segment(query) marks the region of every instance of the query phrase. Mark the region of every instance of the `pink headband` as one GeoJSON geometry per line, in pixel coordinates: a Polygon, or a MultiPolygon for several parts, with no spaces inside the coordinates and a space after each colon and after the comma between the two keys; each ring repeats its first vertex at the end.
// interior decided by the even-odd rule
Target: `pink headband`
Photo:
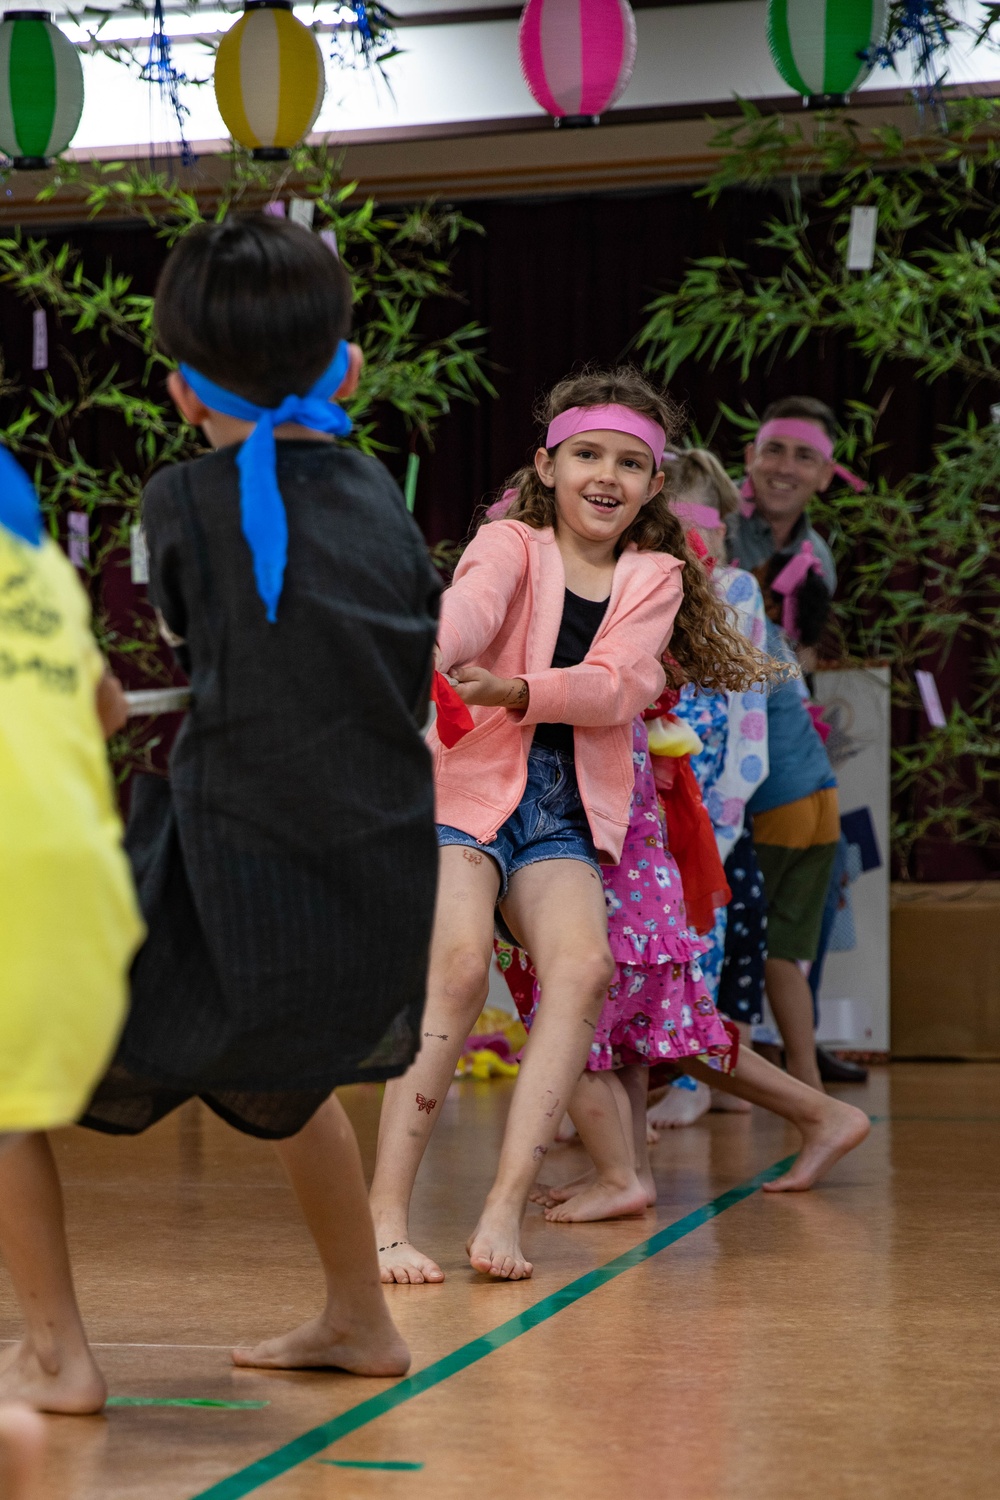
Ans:
{"type": "Polygon", "coordinates": [[[807,539],[798,551],[772,581],[771,588],[773,592],[783,595],[782,628],[791,636],[797,635],[798,602],[797,593],[810,571],[823,578],[823,565],[807,539]]]}
{"type": "Polygon", "coordinates": [[[688,501],[670,499],[670,508],[679,518],[692,524],[707,529],[717,529],[722,523],[722,518],[718,509],[688,501]]]}
{"type": "MultiPolygon", "coordinates": [[[[771,439],[783,437],[812,447],[826,462],[831,462],[833,457],[833,441],[823,426],[807,419],[777,418],[763,424],[755,439],[755,447],[771,439]]],[[[866,488],[866,482],[839,464],[834,464],[834,472],[859,493],[866,488]]],[[[753,513],[752,501],[754,497],[752,482],[748,477],[740,488],[744,503],[740,507],[746,517],[753,513]]]]}
{"type": "Polygon", "coordinates": [[[550,423],[544,444],[549,450],[578,433],[605,430],[620,432],[636,437],[651,450],[654,461],[654,472],[660,468],[666,444],[666,435],[662,427],[651,419],[627,407],[619,405],[575,407],[561,413],[550,423]]]}

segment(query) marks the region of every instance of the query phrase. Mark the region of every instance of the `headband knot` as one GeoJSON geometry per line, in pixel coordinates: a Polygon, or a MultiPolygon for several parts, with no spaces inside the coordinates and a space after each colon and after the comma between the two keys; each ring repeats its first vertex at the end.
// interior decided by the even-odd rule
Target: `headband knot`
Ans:
{"type": "Polygon", "coordinates": [[[275,408],[263,407],[218,385],[186,364],[181,364],[180,373],[201,401],[215,411],[254,424],[253,430],[241,445],[236,459],[240,480],[241,527],[252,554],[256,586],[269,622],[275,624],[287,560],[288,533],[287,516],[277,480],[275,428],[290,421],[315,430],[345,437],[353,428],[349,416],[331,400],[348,374],[350,359],[348,343],[341,341],[327,370],[305,396],[289,395],[275,408]]]}

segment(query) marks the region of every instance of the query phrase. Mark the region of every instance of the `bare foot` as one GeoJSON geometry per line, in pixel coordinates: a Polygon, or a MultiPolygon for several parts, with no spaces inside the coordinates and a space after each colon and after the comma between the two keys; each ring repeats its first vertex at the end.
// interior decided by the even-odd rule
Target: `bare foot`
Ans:
{"type": "Polygon", "coordinates": [[[545,1217],[549,1222],[578,1223],[643,1215],[648,1207],[648,1194],[637,1176],[633,1175],[631,1182],[626,1185],[608,1183],[599,1179],[592,1186],[577,1194],[566,1202],[554,1205],[546,1210],[545,1217]]]}
{"type": "Polygon", "coordinates": [[[431,1259],[420,1252],[407,1240],[401,1239],[379,1247],[378,1256],[382,1284],[409,1284],[442,1283],[445,1277],[439,1266],[431,1259]]]}
{"type": "Polygon", "coordinates": [[[564,1184],[556,1185],[536,1184],[529,1194],[529,1201],[548,1207],[565,1201],[594,1184],[597,1180],[597,1170],[593,1168],[564,1184]]]}
{"type": "Polygon", "coordinates": [[[525,1259],[520,1244],[520,1217],[492,1210],[487,1205],[473,1234],[467,1244],[466,1248],[473,1270],[498,1279],[517,1280],[530,1278],[533,1272],[533,1265],[525,1259]]]}
{"type": "Polygon", "coordinates": [[[356,1375],[387,1378],[405,1375],[410,1363],[409,1349],[386,1311],[384,1318],[352,1324],[334,1323],[323,1315],[280,1337],[262,1342],[253,1348],[239,1348],[232,1351],[232,1361],[236,1366],[280,1369],[337,1368],[356,1375]]]}
{"type": "Polygon", "coordinates": [[[578,1133],[570,1116],[567,1112],[563,1117],[556,1133],[555,1139],[557,1143],[566,1143],[575,1139],[578,1133]]]}
{"type": "Polygon", "coordinates": [[[812,1187],[835,1163],[866,1138],[871,1128],[869,1118],[862,1110],[829,1096],[825,1096],[815,1119],[808,1122],[796,1121],[803,1136],[803,1146],[791,1169],[779,1178],[764,1184],[764,1192],[805,1191],[812,1187]]]}
{"type": "MultiPolygon", "coordinates": [[[[530,1200],[546,1208],[551,1208],[564,1204],[597,1186],[600,1180],[596,1169],[592,1169],[574,1180],[559,1186],[536,1185],[529,1196],[530,1200]]],[[[636,1179],[641,1186],[645,1197],[645,1207],[655,1206],[657,1199],[657,1192],[651,1169],[647,1167],[637,1172],[636,1179]]]]}
{"type": "Polygon", "coordinates": [[[100,1413],[106,1398],[106,1384],[88,1348],[84,1346],[74,1355],[48,1358],[43,1362],[31,1344],[22,1341],[9,1355],[0,1371],[0,1401],[22,1402],[37,1411],[76,1415],[100,1413]]]}
{"type": "Polygon", "coordinates": [[[723,1092],[717,1089],[711,1089],[711,1112],[746,1114],[752,1113],[752,1104],[748,1101],[723,1092]]]}
{"type": "Polygon", "coordinates": [[[37,1412],[22,1402],[0,1406],[0,1491],[6,1500],[29,1500],[37,1494],[36,1485],[44,1459],[44,1422],[37,1412]]]}
{"type": "Polygon", "coordinates": [[[711,1103],[711,1091],[706,1084],[698,1081],[693,1089],[670,1087],[662,1099],[647,1112],[647,1122],[657,1131],[667,1128],[682,1128],[694,1123],[709,1110],[711,1103]]]}

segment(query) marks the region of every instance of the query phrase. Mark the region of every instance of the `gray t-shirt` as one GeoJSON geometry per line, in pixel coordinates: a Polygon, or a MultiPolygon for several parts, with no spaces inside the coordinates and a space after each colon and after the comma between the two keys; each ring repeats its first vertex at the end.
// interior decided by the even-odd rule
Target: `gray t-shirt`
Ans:
{"type": "Polygon", "coordinates": [[[812,526],[806,512],[800,517],[786,546],[779,550],[775,544],[770,524],[755,510],[748,518],[740,512],[733,512],[726,518],[727,536],[727,560],[734,565],[751,572],[777,554],[789,559],[799,551],[804,541],[808,540],[822,565],[824,581],[832,594],[836,591],[837,577],[835,563],[828,545],[812,526]]]}

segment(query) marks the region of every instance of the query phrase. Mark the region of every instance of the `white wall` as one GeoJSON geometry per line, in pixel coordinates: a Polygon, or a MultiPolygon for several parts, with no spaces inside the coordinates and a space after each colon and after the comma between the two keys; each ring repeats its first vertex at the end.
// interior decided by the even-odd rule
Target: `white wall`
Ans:
{"type": "MultiPolygon", "coordinates": [[[[328,95],[316,128],[321,132],[430,125],[540,114],[519,73],[516,22],[401,27],[397,38],[405,53],[387,66],[393,94],[373,76],[328,67],[328,95]]],[[[638,54],[634,77],[620,104],[624,106],[693,105],[741,97],[756,98],[791,94],[774,69],[765,37],[766,0],[728,2],[637,12],[638,54]]],[[[176,140],[174,123],[147,86],[104,56],[85,56],[86,99],[83,120],[73,147],[79,151],[176,140]]],[[[183,97],[191,112],[186,135],[193,141],[214,141],[226,136],[210,87],[184,89],[183,97]]],[[[1000,55],[984,47],[972,54],[967,45],[955,47],[949,60],[949,82],[962,83],[1000,80],[1000,55]]],[[[190,77],[210,77],[211,59],[204,49],[177,36],[174,61],[190,77]]],[[[197,18],[171,18],[171,31],[226,29],[232,19],[204,13],[197,18]]],[[[396,8],[402,15],[470,6],[470,0],[400,0],[396,8]]],[[[911,82],[905,66],[900,74],[878,69],[864,87],[882,89],[911,82]]],[[[136,36],[143,28],[132,12],[113,22],[104,35],[136,36]]],[[[67,21],[62,23],[74,39],[83,35],[67,21]]],[[[326,51],[329,37],[320,36],[326,51]]]]}

